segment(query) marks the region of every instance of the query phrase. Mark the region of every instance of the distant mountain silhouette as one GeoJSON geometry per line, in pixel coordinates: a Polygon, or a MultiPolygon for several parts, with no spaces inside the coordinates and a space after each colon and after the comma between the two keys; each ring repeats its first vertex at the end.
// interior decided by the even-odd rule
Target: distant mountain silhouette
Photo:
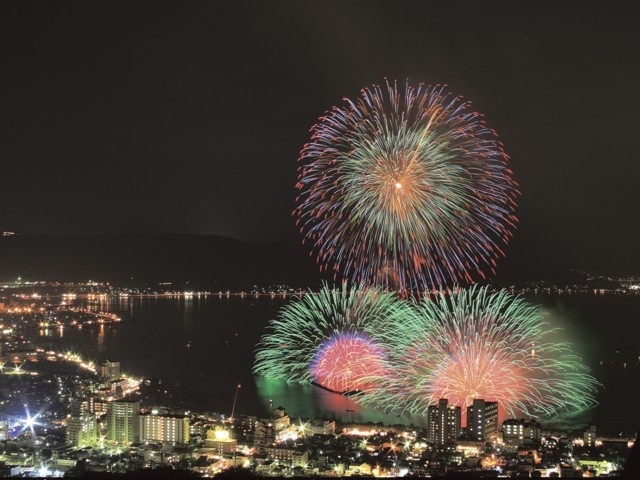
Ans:
{"type": "MultiPolygon", "coordinates": [[[[166,282],[182,287],[209,289],[248,289],[254,284],[260,285],[285,284],[297,287],[317,287],[323,279],[331,281],[330,277],[321,275],[314,258],[309,256],[307,248],[301,244],[247,242],[223,236],[186,234],[121,234],[115,235],[59,237],[19,235],[0,238],[0,280],[5,281],[21,277],[26,280],[48,280],[65,282],[94,280],[121,284],[148,285],[166,282]]],[[[584,280],[584,274],[572,270],[559,251],[550,248],[530,250],[514,241],[506,258],[498,259],[496,276],[488,275],[487,280],[494,280],[500,283],[539,280],[555,281],[570,284],[584,280]]]]}
{"type": "Polygon", "coordinates": [[[293,245],[246,242],[222,236],[183,234],[152,235],[148,234],[125,234],[84,237],[20,236],[10,237],[0,237],[0,279],[7,281],[21,276],[25,280],[48,280],[65,282],[89,280],[133,284],[154,284],[160,282],[171,282],[196,288],[246,288],[254,284],[260,285],[281,283],[296,286],[314,286],[320,283],[319,269],[301,245],[293,245]]]}

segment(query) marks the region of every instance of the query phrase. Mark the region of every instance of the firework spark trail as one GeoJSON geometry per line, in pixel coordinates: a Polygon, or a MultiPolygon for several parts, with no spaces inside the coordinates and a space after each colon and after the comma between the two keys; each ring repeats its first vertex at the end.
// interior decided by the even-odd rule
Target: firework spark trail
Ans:
{"type": "Polygon", "coordinates": [[[450,404],[461,406],[464,414],[466,407],[472,404],[474,398],[497,401],[503,416],[518,417],[522,415],[539,418],[550,418],[564,412],[580,411],[596,404],[594,394],[599,384],[589,373],[581,358],[573,353],[571,343],[547,340],[558,331],[549,327],[543,320],[540,308],[504,291],[492,293],[485,287],[472,287],[471,289],[439,294],[436,298],[414,303],[414,315],[406,320],[396,339],[393,350],[398,355],[390,360],[394,365],[394,375],[378,380],[379,387],[361,399],[363,404],[421,414],[426,413],[428,406],[435,404],[442,398],[448,399],[450,404]]]}
{"type": "Polygon", "coordinates": [[[396,273],[397,288],[423,290],[462,281],[472,281],[473,277],[494,269],[496,258],[503,256],[502,247],[509,241],[516,222],[514,215],[517,186],[507,165],[508,158],[494,132],[486,127],[481,115],[471,110],[469,103],[450,95],[443,86],[413,88],[407,83],[404,90],[388,83],[383,87],[363,88],[361,98],[355,101],[345,99],[346,107],[333,107],[312,129],[311,141],[303,147],[300,155],[297,187],[299,194],[294,214],[303,237],[310,242],[322,270],[330,269],[355,283],[380,284],[379,271],[392,266],[396,273]]]}
{"type": "Polygon", "coordinates": [[[344,283],[342,288],[331,288],[326,285],[317,293],[310,292],[293,300],[281,309],[276,319],[271,320],[269,327],[271,331],[263,336],[258,346],[253,372],[271,379],[284,379],[290,382],[310,383],[315,382],[333,390],[370,390],[374,385],[367,377],[382,378],[388,374],[386,358],[389,330],[379,327],[386,323],[399,325],[408,313],[406,302],[399,302],[395,293],[384,292],[376,288],[349,288],[344,283]]]}

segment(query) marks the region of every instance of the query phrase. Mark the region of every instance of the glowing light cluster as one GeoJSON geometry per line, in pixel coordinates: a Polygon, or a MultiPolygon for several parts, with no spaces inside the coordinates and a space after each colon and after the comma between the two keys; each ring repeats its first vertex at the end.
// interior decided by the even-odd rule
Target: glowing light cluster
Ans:
{"type": "Polygon", "coordinates": [[[332,269],[335,275],[360,283],[389,285],[396,289],[417,289],[421,291],[463,281],[468,282],[494,268],[496,259],[503,256],[502,248],[509,240],[516,223],[514,214],[517,185],[507,165],[508,159],[494,131],[486,127],[482,115],[472,110],[470,103],[449,93],[444,86],[412,87],[408,83],[402,88],[388,82],[382,87],[363,88],[361,97],[354,101],[346,99],[344,107],[335,107],[323,116],[311,130],[311,140],[300,152],[297,187],[299,194],[294,215],[305,240],[309,242],[322,269],[332,269]]]}
{"type": "Polygon", "coordinates": [[[387,370],[386,358],[387,330],[378,327],[386,322],[399,325],[406,313],[406,303],[396,302],[396,294],[382,291],[376,288],[358,288],[348,289],[345,283],[341,288],[331,288],[326,285],[317,293],[310,292],[295,298],[280,311],[277,318],[271,321],[269,327],[271,331],[262,337],[257,349],[254,373],[273,379],[284,379],[290,382],[310,383],[314,382],[336,391],[367,390],[374,387],[368,377],[382,377],[387,370]]]}

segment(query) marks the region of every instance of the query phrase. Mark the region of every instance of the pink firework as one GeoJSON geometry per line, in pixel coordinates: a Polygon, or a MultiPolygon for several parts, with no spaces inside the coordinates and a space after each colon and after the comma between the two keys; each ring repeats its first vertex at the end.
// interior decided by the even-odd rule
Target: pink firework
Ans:
{"type": "Polygon", "coordinates": [[[386,356],[386,350],[364,335],[350,332],[334,335],[321,345],[310,366],[315,382],[327,388],[338,392],[357,391],[368,391],[374,388],[376,383],[375,378],[382,378],[387,372],[384,360],[386,356]]]}
{"type": "Polygon", "coordinates": [[[504,290],[490,291],[489,287],[474,286],[469,289],[460,289],[453,292],[441,292],[437,297],[427,297],[415,305],[414,315],[405,317],[401,328],[393,329],[398,333],[393,340],[393,374],[382,380],[379,388],[362,398],[361,403],[424,415],[430,405],[436,405],[440,399],[447,399],[450,405],[461,406],[463,416],[475,398],[498,403],[500,422],[507,417],[555,418],[562,413],[572,413],[589,408],[596,404],[595,395],[599,383],[590,373],[582,358],[575,354],[571,343],[556,340],[562,333],[545,322],[540,308],[504,290]]]}

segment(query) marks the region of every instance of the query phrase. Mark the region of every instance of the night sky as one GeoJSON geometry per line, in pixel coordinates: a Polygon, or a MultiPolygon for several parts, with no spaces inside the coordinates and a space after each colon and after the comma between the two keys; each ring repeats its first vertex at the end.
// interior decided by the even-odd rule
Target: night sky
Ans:
{"type": "Polygon", "coordinates": [[[245,240],[300,242],[293,217],[298,154],[318,117],[346,97],[355,98],[362,87],[394,80],[448,85],[451,91],[471,101],[503,143],[522,193],[516,213],[520,224],[505,252],[504,268],[550,268],[555,263],[605,273],[640,274],[640,226],[638,208],[640,113],[639,7],[636,2],[530,1],[251,1],[150,2],[140,1],[38,2],[5,0],[0,5],[0,152],[1,158],[0,227],[32,235],[88,235],[135,232],[217,234],[245,240]]]}

